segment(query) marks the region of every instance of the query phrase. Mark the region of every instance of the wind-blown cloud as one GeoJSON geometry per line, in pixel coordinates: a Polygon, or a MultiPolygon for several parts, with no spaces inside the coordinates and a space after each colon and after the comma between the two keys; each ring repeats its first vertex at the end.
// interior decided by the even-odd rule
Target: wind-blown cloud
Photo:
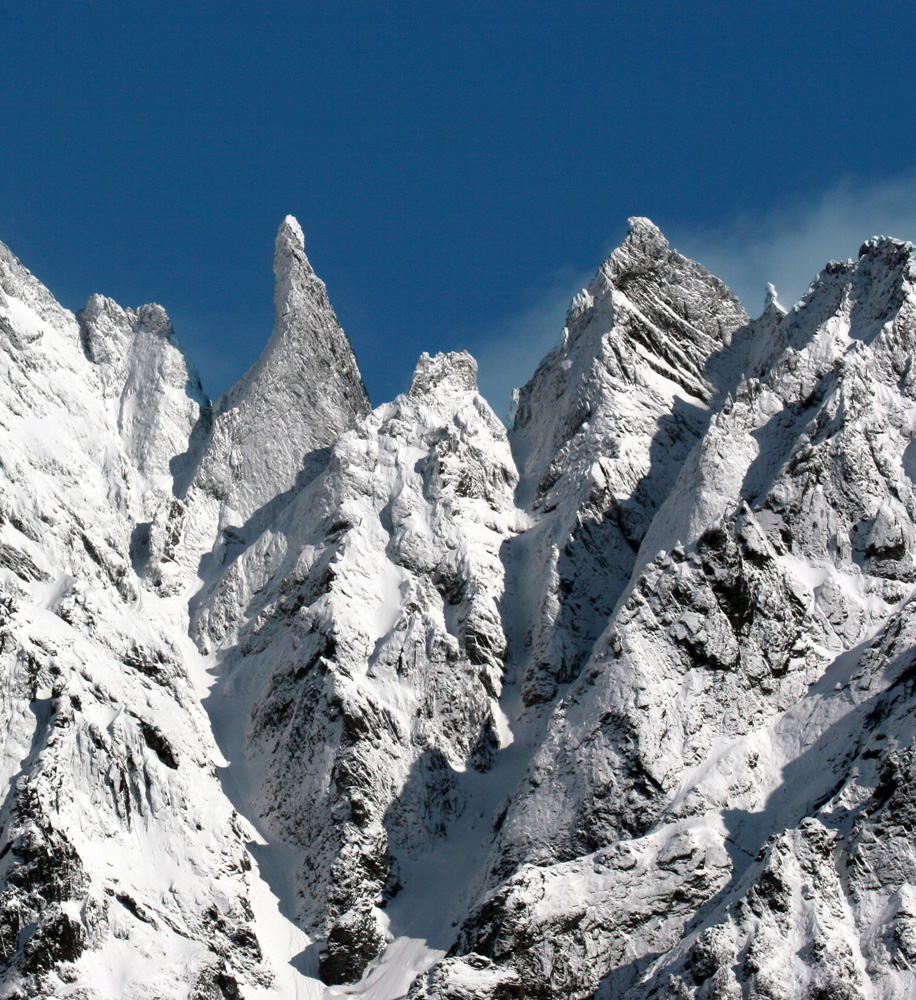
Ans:
{"type": "Polygon", "coordinates": [[[730,285],[753,316],[762,312],[766,282],[774,283],[782,303],[788,307],[798,300],[827,261],[855,258],[862,243],[875,234],[916,240],[916,172],[866,184],[848,176],[812,199],[794,199],[757,214],[745,213],[726,225],[697,229],[678,228],[666,233],[675,247],[703,264],[730,285]]]}
{"type": "Polygon", "coordinates": [[[499,321],[487,330],[476,333],[472,350],[479,364],[479,389],[499,416],[505,420],[509,411],[512,389],[524,385],[531,377],[540,361],[559,339],[564,329],[566,312],[573,296],[590,282],[601,261],[588,271],[578,271],[570,267],[560,270],[550,278],[531,304],[499,321]]]}

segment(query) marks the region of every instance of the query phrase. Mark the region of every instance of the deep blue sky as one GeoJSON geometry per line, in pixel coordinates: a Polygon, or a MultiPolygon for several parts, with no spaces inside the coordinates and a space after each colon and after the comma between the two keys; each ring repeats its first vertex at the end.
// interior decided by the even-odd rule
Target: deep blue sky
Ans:
{"type": "MultiPolygon", "coordinates": [[[[484,381],[494,394],[530,375],[532,342],[546,336],[537,323],[561,329],[562,303],[623,236],[627,215],[648,214],[686,250],[730,239],[757,217],[778,229],[841,184],[848,199],[916,174],[916,120],[912,88],[915,6],[905,2],[742,3],[444,2],[38,2],[0,5],[0,236],[67,306],[79,309],[94,290],[133,306],[152,300],[165,305],[210,394],[217,395],[256,358],[272,327],[272,247],[282,216],[295,213],[305,229],[307,250],[354,344],[375,404],[406,388],[419,352],[467,348],[503,371],[484,381]]],[[[754,260],[742,264],[756,283],[754,260]]]]}

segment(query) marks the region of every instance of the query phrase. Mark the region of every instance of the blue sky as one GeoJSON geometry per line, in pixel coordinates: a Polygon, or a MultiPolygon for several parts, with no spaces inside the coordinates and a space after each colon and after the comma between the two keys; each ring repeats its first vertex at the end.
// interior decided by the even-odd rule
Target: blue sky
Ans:
{"type": "Polygon", "coordinates": [[[828,258],[854,255],[862,239],[879,231],[916,239],[916,116],[911,71],[916,9],[911,3],[785,3],[407,2],[31,2],[0,4],[0,142],[0,237],[72,309],[98,290],[127,305],[161,301],[211,395],[218,395],[258,356],[272,326],[272,247],[276,228],[287,212],[300,218],[309,254],[356,349],[374,404],[406,388],[419,352],[468,348],[482,363],[481,384],[501,413],[510,384],[523,382],[560,331],[565,304],[624,234],[628,215],[650,215],[683,251],[702,260],[734,285],[754,313],[771,278],[791,302],[828,258]]]}

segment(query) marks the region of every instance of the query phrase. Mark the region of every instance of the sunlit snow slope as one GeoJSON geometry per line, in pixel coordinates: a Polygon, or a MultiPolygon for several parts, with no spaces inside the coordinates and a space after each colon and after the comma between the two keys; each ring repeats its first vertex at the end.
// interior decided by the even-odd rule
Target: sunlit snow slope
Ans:
{"type": "Polygon", "coordinates": [[[409,392],[371,411],[350,344],[306,255],[300,225],[288,216],[275,243],[276,329],[261,358],[226,396],[211,405],[159,305],[129,310],[97,295],[74,317],[0,244],[0,957],[0,997],[100,1000],[237,1000],[243,998],[718,1000],[904,1000],[916,995],[916,764],[913,759],[916,662],[916,250],[884,237],[865,242],[857,262],[830,263],[788,313],[769,292],[763,314],[753,322],[728,289],[642,218],[571,305],[562,338],[520,393],[514,429],[507,431],[477,391],[475,361],[465,353],[421,357],[409,392]]]}

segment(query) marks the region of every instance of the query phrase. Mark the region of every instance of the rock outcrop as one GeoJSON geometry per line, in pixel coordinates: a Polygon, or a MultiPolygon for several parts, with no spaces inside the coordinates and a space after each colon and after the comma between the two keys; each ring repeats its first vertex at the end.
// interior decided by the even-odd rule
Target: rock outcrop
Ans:
{"type": "Polygon", "coordinates": [[[634,218],[625,241],[571,305],[563,337],[520,394],[515,426],[508,432],[476,390],[476,362],[465,352],[421,357],[409,392],[371,411],[351,347],[306,256],[300,226],[287,217],[276,240],[276,330],[257,364],[212,406],[160,306],[125,309],[98,295],[74,317],[5,249],[0,256],[0,996],[136,1000],[363,996],[370,1000],[738,1000],[905,1000],[916,993],[916,854],[913,850],[916,692],[916,249],[884,236],[864,243],[857,261],[829,264],[789,312],[769,288],[763,313],[753,321],[719,279],[673,250],[652,222],[634,218]]]}

